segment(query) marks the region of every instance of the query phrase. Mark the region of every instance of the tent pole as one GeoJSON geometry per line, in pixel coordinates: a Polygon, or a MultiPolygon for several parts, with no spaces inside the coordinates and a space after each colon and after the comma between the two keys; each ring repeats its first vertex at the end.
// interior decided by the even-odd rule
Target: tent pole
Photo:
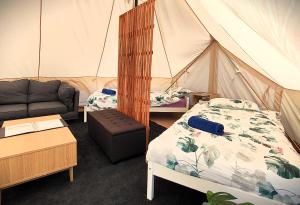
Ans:
{"type": "Polygon", "coordinates": [[[212,46],[215,42],[214,40],[209,44],[211,45],[209,45],[197,56],[187,65],[182,69],[181,70],[180,72],[173,77],[175,79],[171,84],[165,91],[168,91],[181,77],[182,76],[187,72],[188,72],[188,71],[192,65],[194,65],[195,62],[202,57],[205,56],[212,47],[212,46]]]}
{"type": "Polygon", "coordinates": [[[98,89],[98,76],[101,64],[104,52],[106,46],[107,36],[108,38],[108,33],[110,26],[113,12],[115,4],[115,0],[114,0],[112,4],[111,11],[110,10],[110,15],[107,27],[104,41],[103,46],[101,51],[101,55],[99,60],[96,74],[95,79],[96,77],[96,89],[98,89]]]}
{"type": "Polygon", "coordinates": [[[41,43],[42,35],[41,37],[42,33],[42,12],[43,4],[43,0],[40,0],[40,10],[39,25],[39,48],[38,52],[39,50],[38,57],[38,79],[40,79],[40,72],[41,56],[41,43]]]}
{"type": "Polygon", "coordinates": [[[164,41],[163,40],[161,28],[159,23],[157,15],[156,10],[154,10],[154,15],[155,13],[156,20],[158,27],[158,28],[160,35],[162,44],[166,58],[169,69],[170,75],[172,79],[171,83],[173,83],[173,73],[172,75],[170,64],[167,53],[164,41]]]}

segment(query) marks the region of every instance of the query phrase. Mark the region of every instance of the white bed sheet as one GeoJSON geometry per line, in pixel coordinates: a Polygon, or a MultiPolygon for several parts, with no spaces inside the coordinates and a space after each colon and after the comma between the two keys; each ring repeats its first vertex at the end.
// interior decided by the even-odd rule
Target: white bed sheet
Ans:
{"type": "Polygon", "coordinates": [[[149,144],[146,159],[162,165],[179,172],[240,189],[289,204],[300,204],[300,156],[294,149],[284,134],[284,129],[276,116],[276,112],[268,111],[257,112],[251,111],[215,108],[209,107],[207,103],[198,103],[167,130],[149,144]],[[222,136],[218,136],[189,127],[187,124],[188,118],[195,115],[224,124],[226,135],[222,136]]]}

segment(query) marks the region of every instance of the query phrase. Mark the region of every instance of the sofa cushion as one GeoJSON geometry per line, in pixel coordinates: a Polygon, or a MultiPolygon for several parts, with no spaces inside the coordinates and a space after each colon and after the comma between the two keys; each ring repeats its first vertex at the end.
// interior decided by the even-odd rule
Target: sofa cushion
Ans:
{"type": "Polygon", "coordinates": [[[34,117],[47,115],[58,114],[62,114],[67,112],[67,107],[62,103],[58,101],[53,101],[55,102],[44,102],[32,103],[28,105],[28,114],[30,117],[34,117]]]}
{"type": "Polygon", "coordinates": [[[68,111],[72,111],[74,110],[73,107],[74,106],[73,101],[75,90],[75,88],[70,86],[69,85],[64,83],[65,84],[61,84],[60,88],[59,86],[58,94],[59,100],[62,102],[67,106],[68,110],[68,111]]]}
{"type": "Polygon", "coordinates": [[[27,104],[12,104],[8,105],[0,105],[0,120],[8,120],[12,119],[23,118],[27,117],[27,104]]]}
{"type": "Polygon", "coordinates": [[[20,104],[27,103],[27,99],[28,91],[29,80],[25,79],[21,79],[23,80],[10,81],[12,82],[6,81],[0,81],[0,105],[15,104],[20,104]]]}
{"type": "Polygon", "coordinates": [[[57,93],[61,82],[58,80],[49,81],[45,82],[41,82],[33,80],[30,80],[29,87],[28,103],[42,102],[46,102],[57,101],[58,99],[58,95],[57,93]]]}

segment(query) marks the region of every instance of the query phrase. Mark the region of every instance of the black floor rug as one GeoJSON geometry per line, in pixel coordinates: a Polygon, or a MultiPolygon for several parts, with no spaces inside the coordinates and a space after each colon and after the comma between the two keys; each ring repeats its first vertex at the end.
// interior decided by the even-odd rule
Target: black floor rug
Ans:
{"type": "MultiPolygon", "coordinates": [[[[155,198],[151,201],[146,200],[146,177],[147,165],[145,161],[145,156],[143,156],[120,162],[114,165],[110,163],[101,150],[88,135],[88,130],[87,125],[78,120],[78,121],[69,122],[70,128],[77,140],[78,145],[78,165],[74,170],[74,182],[70,184],[67,172],[59,173],[3,190],[2,193],[2,205],[13,205],[17,204],[24,205],[54,205],[83,204],[88,205],[92,204],[105,205],[141,205],[145,204],[160,205],[167,205],[192,204],[201,205],[206,198],[204,194],[162,179],[155,178],[155,198]]],[[[159,126],[152,124],[152,137],[159,133],[159,126]]]]}

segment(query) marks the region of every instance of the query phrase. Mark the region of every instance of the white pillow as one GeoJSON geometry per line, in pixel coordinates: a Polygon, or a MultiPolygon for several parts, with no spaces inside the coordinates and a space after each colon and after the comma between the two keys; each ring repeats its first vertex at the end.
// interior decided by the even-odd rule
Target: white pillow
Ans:
{"type": "Polygon", "coordinates": [[[247,100],[237,99],[219,98],[214,98],[209,101],[209,106],[214,107],[232,109],[237,109],[250,110],[254,110],[258,111],[260,110],[257,104],[251,101],[247,100]]]}
{"type": "Polygon", "coordinates": [[[114,80],[111,80],[105,83],[103,87],[105,88],[112,89],[116,90],[118,87],[118,80],[116,79],[112,79],[114,80]]]}

